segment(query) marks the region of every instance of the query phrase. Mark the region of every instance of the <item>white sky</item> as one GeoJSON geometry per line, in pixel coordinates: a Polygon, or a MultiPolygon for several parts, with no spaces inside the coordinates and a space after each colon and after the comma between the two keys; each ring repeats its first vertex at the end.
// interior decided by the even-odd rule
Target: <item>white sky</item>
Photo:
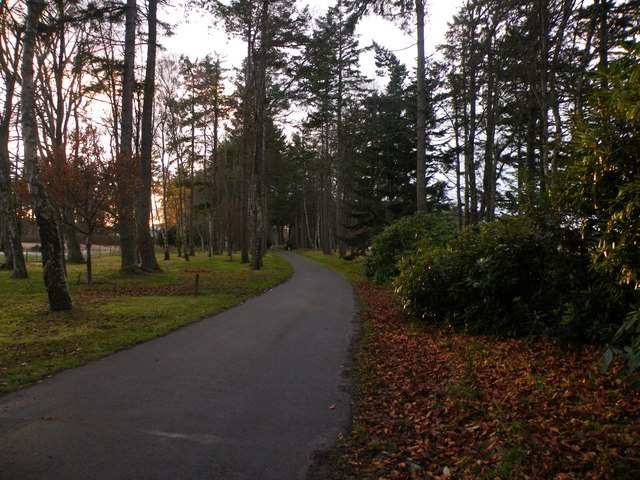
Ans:
{"type": "MultiPolygon", "coordinates": [[[[223,31],[217,29],[209,15],[194,11],[186,18],[181,0],[174,0],[171,6],[164,6],[159,13],[160,19],[175,25],[174,29],[175,35],[169,38],[160,38],[160,43],[166,47],[168,52],[187,55],[192,59],[201,58],[208,54],[218,53],[226,60],[227,66],[239,66],[244,56],[245,48],[239,39],[227,37],[223,31]]],[[[362,20],[357,29],[362,47],[370,45],[373,40],[391,50],[411,69],[415,63],[416,53],[415,38],[402,32],[400,28],[388,21],[375,17],[369,17],[362,20]]],[[[426,48],[428,56],[433,54],[437,45],[443,43],[447,27],[463,0],[428,0],[428,16],[426,28],[426,48]]],[[[322,15],[330,5],[334,4],[334,0],[297,0],[302,5],[309,5],[310,11],[314,17],[322,15]]],[[[361,63],[363,74],[374,77],[373,52],[363,56],[361,63]]]]}

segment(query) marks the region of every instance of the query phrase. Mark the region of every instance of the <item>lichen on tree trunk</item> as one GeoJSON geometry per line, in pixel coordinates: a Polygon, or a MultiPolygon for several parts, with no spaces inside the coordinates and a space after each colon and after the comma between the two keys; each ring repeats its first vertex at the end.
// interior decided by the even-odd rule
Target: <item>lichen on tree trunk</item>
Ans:
{"type": "Polygon", "coordinates": [[[33,63],[37,33],[38,22],[45,4],[43,0],[29,0],[27,4],[27,14],[23,39],[23,56],[21,68],[22,80],[22,125],[25,165],[29,182],[29,188],[32,209],[35,215],[41,241],[44,281],[48,295],[51,311],[68,310],[72,308],[72,304],[68,289],[64,267],[64,261],[57,221],[57,213],[50,203],[41,180],[37,157],[37,121],[35,111],[35,92],[33,63]]]}

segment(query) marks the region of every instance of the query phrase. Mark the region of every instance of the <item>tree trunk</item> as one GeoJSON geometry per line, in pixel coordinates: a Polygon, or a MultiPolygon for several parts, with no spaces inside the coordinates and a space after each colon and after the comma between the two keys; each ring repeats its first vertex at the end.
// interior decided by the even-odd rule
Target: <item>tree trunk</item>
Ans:
{"type": "Polygon", "coordinates": [[[248,26],[246,34],[247,50],[245,78],[245,89],[243,101],[242,144],[242,150],[240,184],[240,208],[241,212],[240,225],[240,239],[241,263],[249,263],[249,247],[250,241],[249,224],[250,220],[249,199],[249,170],[251,151],[251,127],[250,123],[251,117],[251,107],[254,71],[252,62],[253,50],[251,26],[248,26]]]}
{"type": "MultiPolygon", "coordinates": [[[[487,80],[485,107],[486,128],[485,145],[485,159],[483,179],[483,191],[481,209],[481,218],[489,222],[494,220],[495,212],[495,206],[493,202],[495,197],[496,183],[496,163],[495,142],[496,122],[497,96],[495,90],[495,83],[494,64],[492,55],[488,55],[488,60],[487,69],[489,73],[487,80]]],[[[492,46],[492,38],[488,38],[488,44],[487,51],[491,52],[492,46]]]]}
{"type": "MultiPolygon", "coordinates": [[[[598,68],[603,71],[608,68],[608,58],[609,36],[608,16],[609,6],[609,0],[596,0],[595,3],[598,8],[599,17],[598,18],[599,27],[598,34],[598,53],[599,59],[598,68]]],[[[601,76],[601,84],[602,88],[606,88],[607,84],[607,80],[606,76],[601,76]]]]}
{"type": "Polygon", "coordinates": [[[424,0],[415,0],[417,35],[417,48],[418,52],[417,65],[417,122],[416,126],[417,132],[417,155],[416,176],[417,212],[423,212],[427,210],[426,193],[426,119],[427,107],[425,85],[425,44],[424,35],[425,7],[424,0]]]}
{"type": "Polygon", "coordinates": [[[460,146],[459,110],[458,105],[457,98],[454,93],[453,102],[453,123],[455,146],[455,161],[456,183],[456,194],[458,218],[458,228],[461,230],[466,225],[465,221],[463,200],[462,199],[462,180],[460,146]]]}
{"type": "Polygon", "coordinates": [[[67,262],[74,264],[83,264],[85,260],[82,255],[82,253],[76,230],[72,227],[63,223],[61,227],[64,231],[64,235],[66,243],[67,249],[67,262]]]}
{"type": "Polygon", "coordinates": [[[3,232],[6,232],[5,245],[5,252],[9,253],[7,260],[7,264],[12,268],[12,278],[28,278],[28,274],[22,248],[20,232],[19,226],[15,210],[15,204],[11,187],[10,176],[10,169],[8,151],[8,142],[4,142],[4,135],[2,134],[0,149],[0,216],[2,219],[3,232]]]}
{"type": "MultiPolygon", "coordinates": [[[[261,94],[259,90],[256,99],[257,103],[256,107],[256,146],[255,150],[252,175],[253,179],[253,227],[252,244],[251,269],[256,270],[262,268],[266,245],[266,226],[265,183],[265,143],[264,120],[264,89],[261,94]]],[[[258,86],[263,85],[262,80],[257,82],[258,86]]]]}
{"type": "Polygon", "coordinates": [[[477,100],[476,83],[476,76],[475,72],[469,72],[470,77],[469,81],[468,98],[468,114],[466,119],[465,132],[464,158],[465,168],[466,189],[465,193],[468,198],[468,202],[467,225],[477,224],[478,203],[478,197],[476,179],[475,152],[476,122],[476,104],[477,100]]]}
{"type": "Polygon", "coordinates": [[[155,90],[155,83],[157,24],[157,0],[148,0],[148,41],[143,103],[141,137],[141,153],[139,161],[139,173],[140,187],[137,193],[137,235],[141,264],[141,270],[148,272],[161,271],[156,258],[154,244],[149,225],[151,214],[152,158],[153,130],[153,109],[155,90]]]}
{"type": "Polygon", "coordinates": [[[6,256],[6,265],[12,269],[12,278],[16,279],[23,278],[28,278],[28,274],[22,248],[19,225],[15,215],[14,204],[10,186],[8,187],[9,193],[7,196],[7,187],[5,183],[4,175],[0,174],[0,205],[2,208],[0,215],[2,219],[3,239],[6,256]]]}
{"type": "Polygon", "coordinates": [[[213,257],[216,253],[216,240],[215,235],[214,220],[212,214],[208,217],[208,232],[209,244],[208,257],[213,257]]]}
{"type": "Polygon", "coordinates": [[[14,56],[14,63],[6,70],[5,81],[5,98],[3,115],[0,121],[0,215],[3,227],[3,241],[6,254],[7,265],[12,268],[12,278],[29,278],[22,249],[19,224],[16,215],[14,198],[11,186],[11,168],[9,152],[9,139],[10,119],[13,108],[13,100],[16,82],[16,77],[15,73],[17,68],[20,34],[17,35],[14,56]]]}
{"type": "Polygon", "coordinates": [[[87,284],[92,284],[92,234],[88,233],[86,237],[86,245],[85,243],[86,251],[86,278],[87,284]]]}
{"type": "Polygon", "coordinates": [[[125,47],[122,92],[121,127],[121,133],[120,152],[118,156],[120,179],[118,187],[118,225],[120,237],[121,253],[121,273],[134,273],[138,271],[137,264],[137,257],[135,245],[135,216],[134,212],[135,200],[135,194],[128,177],[132,164],[133,114],[133,96],[135,77],[135,24],[137,7],[136,0],[127,0],[126,13],[125,47]]]}
{"type": "Polygon", "coordinates": [[[338,34],[341,36],[339,43],[338,62],[339,62],[338,75],[337,96],[336,100],[337,104],[336,121],[336,225],[336,232],[338,251],[339,258],[345,258],[347,254],[346,236],[345,189],[345,157],[344,153],[345,149],[343,130],[343,93],[344,89],[343,74],[343,46],[342,35],[344,27],[340,22],[338,34]]]}
{"type": "Polygon", "coordinates": [[[324,255],[330,255],[332,248],[331,244],[330,223],[331,187],[331,168],[329,156],[329,125],[324,125],[323,130],[321,144],[321,167],[319,187],[320,203],[318,207],[319,211],[319,225],[318,225],[320,245],[324,255]]]}
{"type": "MultiPolygon", "coordinates": [[[[303,207],[304,217],[304,222],[302,226],[306,232],[306,238],[308,242],[307,248],[313,248],[313,243],[309,221],[309,217],[307,208],[307,204],[304,186],[303,185],[302,190],[303,207]]],[[[301,239],[305,238],[302,234],[301,239]]]]}
{"type": "MultiPolygon", "coordinates": [[[[188,218],[187,216],[188,226],[187,230],[188,234],[186,238],[188,242],[189,254],[191,256],[195,256],[195,242],[194,219],[194,205],[195,183],[195,164],[196,160],[195,145],[195,92],[191,104],[191,141],[190,164],[190,184],[189,199],[188,218]]],[[[193,70],[191,70],[192,76],[192,85],[194,84],[193,75],[193,70]]]]}
{"type": "Polygon", "coordinates": [[[38,23],[45,4],[43,0],[28,0],[27,5],[27,14],[23,39],[23,55],[21,68],[22,84],[22,129],[24,148],[25,167],[27,172],[32,208],[35,215],[39,231],[42,250],[43,271],[44,281],[47,291],[51,311],[68,310],[72,308],[72,304],[68,289],[64,267],[64,253],[61,247],[60,237],[56,219],[57,215],[48,198],[40,177],[37,155],[38,130],[35,109],[35,87],[33,77],[34,73],[33,64],[37,33],[38,23]]]}
{"type": "Polygon", "coordinates": [[[534,209],[536,186],[536,157],[535,152],[536,148],[536,105],[535,94],[533,85],[529,85],[527,105],[526,142],[526,152],[524,169],[521,167],[519,174],[523,179],[524,197],[521,201],[521,205],[525,212],[530,212],[534,209]]]}
{"type": "Polygon", "coordinates": [[[538,0],[539,16],[539,40],[540,49],[539,53],[540,63],[539,67],[540,77],[540,90],[539,95],[541,132],[540,130],[540,186],[541,192],[545,192],[547,188],[547,176],[549,169],[549,113],[548,82],[549,66],[548,58],[549,54],[548,49],[548,0],[538,0]]]}
{"type": "Polygon", "coordinates": [[[592,53],[591,49],[596,27],[597,14],[593,12],[591,17],[590,17],[587,30],[584,36],[584,46],[581,55],[576,82],[573,88],[574,92],[574,100],[575,110],[578,114],[582,113],[585,97],[585,81],[587,77],[588,67],[590,61],[592,57],[592,53]]]}
{"type": "MultiPolygon", "coordinates": [[[[178,218],[178,233],[179,237],[178,256],[183,256],[186,262],[190,260],[186,235],[186,212],[185,214],[186,200],[185,198],[186,194],[184,187],[184,182],[182,179],[178,187],[178,207],[176,211],[178,218]]],[[[181,160],[178,160],[179,170],[183,172],[182,177],[184,177],[184,168],[183,170],[181,160]]]]}
{"type": "Polygon", "coordinates": [[[168,188],[169,180],[168,165],[165,164],[164,157],[166,149],[165,148],[165,142],[164,129],[161,129],[161,140],[162,148],[160,157],[162,173],[162,198],[163,232],[163,240],[164,260],[166,261],[170,260],[170,250],[168,232],[169,234],[168,219],[168,210],[167,206],[168,200],[168,188]]]}
{"type": "Polygon", "coordinates": [[[255,110],[255,138],[252,173],[253,201],[253,224],[251,268],[255,270],[262,268],[263,264],[263,258],[266,252],[266,224],[267,220],[266,203],[265,160],[265,144],[266,140],[265,122],[267,60],[268,44],[267,35],[267,28],[269,13],[269,0],[263,0],[260,17],[260,44],[254,60],[255,110]]]}

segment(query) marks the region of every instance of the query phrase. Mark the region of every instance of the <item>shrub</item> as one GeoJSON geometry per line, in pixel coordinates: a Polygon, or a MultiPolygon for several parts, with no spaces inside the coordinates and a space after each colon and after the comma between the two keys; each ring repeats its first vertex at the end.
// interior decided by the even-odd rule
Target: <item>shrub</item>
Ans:
{"type": "Polygon", "coordinates": [[[503,335],[545,335],[566,340],[576,340],[600,343],[611,338],[632,301],[630,289],[621,287],[610,277],[591,268],[589,251],[577,232],[570,229],[557,227],[558,221],[520,216],[506,218],[464,230],[451,241],[447,247],[420,251],[400,261],[400,273],[394,283],[396,294],[404,308],[412,315],[429,322],[444,324],[456,330],[477,333],[495,333],[503,335]]]}
{"type": "Polygon", "coordinates": [[[370,254],[366,257],[364,267],[364,274],[377,284],[385,283],[398,274],[397,263],[402,256],[413,253],[419,248],[427,250],[444,243],[455,232],[455,226],[451,217],[441,213],[416,213],[416,214],[399,219],[374,238],[370,254]]]}
{"type": "MultiPolygon", "coordinates": [[[[571,134],[573,147],[565,181],[558,184],[563,191],[558,196],[567,202],[566,210],[574,215],[575,222],[581,224],[585,236],[594,238],[593,261],[596,268],[608,275],[615,276],[622,284],[634,284],[640,289],[640,162],[640,42],[621,43],[607,69],[599,69],[600,85],[589,97],[584,109],[575,118],[571,134]]],[[[615,346],[607,350],[604,364],[608,365],[614,352],[625,359],[630,369],[640,368],[640,329],[638,321],[638,307],[640,303],[638,299],[613,340],[615,346]]]]}

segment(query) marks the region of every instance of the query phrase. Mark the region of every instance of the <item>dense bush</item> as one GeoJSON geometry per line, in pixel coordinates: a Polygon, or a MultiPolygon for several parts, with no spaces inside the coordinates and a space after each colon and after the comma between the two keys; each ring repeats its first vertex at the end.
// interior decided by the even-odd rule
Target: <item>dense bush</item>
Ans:
{"type": "Polygon", "coordinates": [[[561,222],[521,216],[504,218],[499,221],[464,230],[445,247],[417,252],[404,258],[400,263],[400,272],[394,283],[396,293],[404,308],[411,314],[427,321],[446,325],[456,330],[476,333],[487,332],[505,335],[547,335],[565,340],[578,340],[598,343],[609,340],[629,310],[633,295],[632,289],[620,286],[609,276],[592,268],[589,251],[577,232],[556,226],[561,222]]]}
{"type": "Polygon", "coordinates": [[[413,215],[401,218],[389,226],[380,234],[374,238],[370,253],[365,260],[364,274],[377,284],[385,283],[398,274],[397,263],[403,255],[411,254],[418,249],[428,250],[436,246],[443,245],[456,229],[450,216],[443,213],[417,213],[413,215]]]}
{"type": "Polygon", "coordinates": [[[623,283],[640,284],[640,171],[640,43],[622,45],[609,69],[600,73],[604,86],[593,92],[581,113],[577,115],[572,130],[572,149],[566,177],[559,187],[564,190],[561,195],[568,203],[565,208],[580,223],[585,234],[597,237],[594,259],[596,267],[616,277],[623,283]]]}
{"type": "MultiPolygon", "coordinates": [[[[572,150],[565,181],[559,184],[560,188],[570,187],[558,196],[567,200],[566,211],[572,214],[575,222],[581,224],[583,235],[597,239],[593,254],[595,267],[609,275],[615,276],[622,284],[634,284],[640,289],[640,169],[640,42],[620,44],[608,69],[600,69],[598,74],[601,78],[600,87],[591,94],[583,110],[576,116],[572,130],[572,150]]],[[[640,369],[640,323],[638,319],[638,300],[613,340],[613,346],[605,354],[604,365],[609,365],[613,352],[626,359],[629,369],[640,369]]]]}

